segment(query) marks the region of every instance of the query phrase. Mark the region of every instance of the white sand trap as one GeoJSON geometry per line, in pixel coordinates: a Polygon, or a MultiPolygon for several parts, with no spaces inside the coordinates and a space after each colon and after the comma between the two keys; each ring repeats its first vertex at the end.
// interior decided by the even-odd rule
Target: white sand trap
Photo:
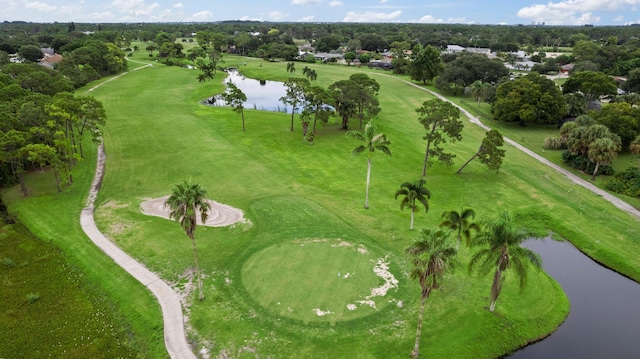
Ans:
{"type": "MultiPolygon", "coordinates": [[[[209,215],[204,225],[201,221],[199,215],[197,221],[198,225],[217,227],[229,226],[239,222],[246,222],[246,221],[241,210],[230,206],[210,200],[208,200],[211,208],[209,212],[209,215]]],[[[160,198],[150,199],[145,201],[140,204],[141,212],[147,215],[170,219],[169,217],[170,209],[164,205],[169,196],[165,196],[160,198]]]]}

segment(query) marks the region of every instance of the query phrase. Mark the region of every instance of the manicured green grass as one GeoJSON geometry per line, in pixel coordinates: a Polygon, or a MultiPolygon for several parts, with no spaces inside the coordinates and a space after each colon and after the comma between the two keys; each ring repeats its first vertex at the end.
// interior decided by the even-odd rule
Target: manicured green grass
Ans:
{"type": "Polygon", "coordinates": [[[358,252],[354,244],[337,239],[308,239],[273,245],[253,254],[244,264],[241,271],[242,283],[255,301],[270,311],[284,317],[310,322],[331,322],[352,320],[372,314],[375,310],[366,303],[358,303],[370,299],[378,310],[389,304],[389,297],[381,298],[375,296],[370,298],[371,290],[384,284],[383,280],[374,273],[377,260],[382,259],[379,255],[371,255],[364,246],[360,247],[363,253],[358,252]],[[352,305],[354,309],[349,310],[348,305],[352,305]]]}
{"type": "Polygon", "coordinates": [[[44,243],[30,234],[20,225],[3,225],[0,229],[0,302],[2,306],[0,313],[0,322],[2,326],[0,333],[0,358],[37,358],[52,357],[85,358],[89,357],[134,358],[139,355],[146,356],[145,344],[130,338],[130,328],[127,321],[113,308],[113,304],[103,292],[87,281],[85,277],[68,263],[64,255],[53,245],[44,243]]]}
{"type": "MultiPolygon", "coordinates": [[[[318,74],[317,84],[325,86],[363,70],[380,82],[381,113],[375,123],[391,139],[392,158],[374,153],[369,210],[363,209],[366,157],[349,155],[358,142],[346,138],[335,122],[320,128],[312,147],[303,141],[299,122],[292,134],[289,130],[290,115],[246,110],[247,131],[243,133],[239,116],[228,109],[203,106],[197,102],[223,90],[220,77],[209,83],[196,82],[197,70],[157,66],[134,71],[91,92],[104,102],[108,117],[105,139],[108,165],[97,207],[98,226],[121,247],[168,281],[177,281],[194,264],[189,240],[175,222],[142,215],[138,205],[145,199],[168,194],[173,184],[186,177],[202,184],[213,199],[244,210],[251,223],[228,228],[199,227],[196,233],[207,298],[203,303],[192,298],[189,317],[199,342],[217,354],[306,358],[327,357],[404,357],[411,349],[417,317],[419,286],[408,279],[409,261],[402,252],[416,232],[409,231],[409,212],[401,212],[393,194],[402,182],[418,179],[424,152],[423,130],[413,110],[431,95],[386,76],[387,72],[331,65],[309,64],[318,74]],[[363,244],[373,256],[389,256],[390,270],[400,283],[384,298],[402,301],[402,307],[389,302],[368,316],[347,320],[279,315],[276,293],[255,296],[268,285],[251,266],[277,257],[274,248],[292,251],[291,243],[313,239],[339,239],[358,245],[363,244]]],[[[518,222],[544,235],[552,230],[559,237],[570,238],[579,248],[635,279],[640,279],[640,250],[638,221],[508,145],[504,168],[496,175],[477,163],[470,164],[461,175],[455,175],[456,169],[435,165],[427,172],[427,187],[432,191],[429,214],[417,213],[416,228],[438,225],[440,212],[460,208],[461,203],[474,208],[482,220],[506,209],[518,214],[518,222]]],[[[552,331],[567,315],[568,304],[558,285],[543,273],[530,272],[529,285],[521,295],[513,278],[508,278],[494,315],[486,310],[491,279],[467,275],[465,266],[473,252],[463,246],[459,254],[459,268],[427,302],[422,344],[425,357],[497,357],[552,331]]],[[[270,80],[283,80],[290,76],[285,64],[228,56],[226,66],[238,66],[246,76],[270,80]]],[[[446,145],[458,154],[457,167],[477,150],[485,131],[465,121],[464,141],[446,145]]],[[[327,282],[323,273],[315,272],[297,280],[301,288],[321,287],[327,282]]],[[[11,204],[33,227],[44,226],[29,214],[25,201],[14,200],[11,204]]],[[[336,275],[345,259],[345,252],[324,263],[336,275]]],[[[271,270],[275,286],[287,281],[288,272],[271,270]]],[[[308,267],[315,269],[326,255],[324,246],[308,267]]],[[[287,268],[285,260],[270,260],[272,267],[287,268]]],[[[314,303],[294,295],[300,308],[314,303]]],[[[64,225],[54,223],[52,232],[63,233],[64,225]]],[[[137,316],[132,320],[139,325],[145,321],[137,316]]],[[[372,287],[367,281],[358,290],[372,287]]],[[[121,302],[128,309],[138,305],[121,302]]],[[[344,298],[335,298],[342,306],[344,298]]]]}

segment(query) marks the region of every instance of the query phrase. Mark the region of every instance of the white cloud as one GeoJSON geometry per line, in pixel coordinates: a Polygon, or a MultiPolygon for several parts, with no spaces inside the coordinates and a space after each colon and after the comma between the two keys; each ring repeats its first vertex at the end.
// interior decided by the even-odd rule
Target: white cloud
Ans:
{"type": "Polygon", "coordinates": [[[462,24],[467,22],[465,17],[462,17],[458,18],[448,18],[447,21],[449,23],[458,24],[462,24]]]}
{"type": "Polygon", "coordinates": [[[173,5],[173,7],[177,9],[182,9],[184,6],[184,4],[180,2],[173,5]]]}
{"type": "Polygon", "coordinates": [[[550,2],[546,4],[537,4],[530,6],[521,8],[517,13],[518,17],[530,20],[536,22],[545,22],[551,25],[580,25],[589,23],[592,24],[600,21],[600,17],[592,15],[594,12],[605,11],[613,11],[628,7],[632,7],[628,10],[633,11],[634,5],[640,5],[640,0],[610,0],[606,1],[600,0],[564,0],[557,2],[550,2]]]}
{"type": "Polygon", "coordinates": [[[272,11],[268,13],[268,17],[273,20],[281,20],[285,18],[290,15],[288,13],[284,13],[280,11],[272,11]]]}
{"type": "Polygon", "coordinates": [[[389,1],[390,0],[380,0],[380,3],[385,3],[389,1]]]}
{"type": "Polygon", "coordinates": [[[442,23],[445,21],[442,19],[438,19],[434,17],[431,15],[428,15],[424,16],[416,21],[419,23],[442,23]]]}
{"type": "Polygon", "coordinates": [[[402,11],[401,10],[397,10],[390,13],[385,13],[381,12],[377,13],[375,12],[367,11],[363,13],[357,13],[352,11],[347,13],[346,17],[342,20],[345,22],[390,22],[394,21],[401,15],[402,11]]]}
{"type": "Polygon", "coordinates": [[[262,22],[263,20],[263,18],[255,18],[247,16],[242,16],[244,17],[239,18],[239,20],[244,21],[258,21],[262,22]]]}
{"type": "Polygon", "coordinates": [[[333,0],[327,4],[332,7],[340,6],[344,5],[344,3],[338,0],[333,0]]]}
{"type": "Polygon", "coordinates": [[[25,4],[25,8],[30,9],[36,10],[37,11],[48,12],[52,12],[58,9],[56,8],[58,7],[41,2],[31,2],[25,4]]]}
{"type": "Polygon", "coordinates": [[[195,13],[185,20],[188,21],[196,21],[194,22],[206,21],[212,18],[214,14],[210,11],[204,10],[206,11],[202,11],[195,13]]]}
{"type": "Polygon", "coordinates": [[[319,4],[324,0],[292,0],[291,3],[291,4],[296,5],[314,5],[319,4]]]}
{"type": "Polygon", "coordinates": [[[300,18],[302,19],[300,19],[296,21],[303,22],[309,22],[313,21],[314,17],[312,14],[311,16],[307,16],[300,18]]]}
{"type": "Polygon", "coordinates": [[[624,20],[624,17],[621,15],[616,17],[613,20],[613,21],[618,22],[620,22],[624,20]]]}
{"type": "Polygon", "coordinates": [[[132,13],[137,16],[144,15],[148,15],[152,13],[156,8],[160,6],[158,3],[154,3],[147,5],[144,0],[115,0],[111,2],[111,7],[118,9],[121,13],[132,13]]]}

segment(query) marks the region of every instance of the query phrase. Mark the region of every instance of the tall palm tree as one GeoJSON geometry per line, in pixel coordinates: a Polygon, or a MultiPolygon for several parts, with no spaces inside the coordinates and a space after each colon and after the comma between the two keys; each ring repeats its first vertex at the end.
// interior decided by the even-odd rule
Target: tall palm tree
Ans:
{"type": "Polygon", "coordinates": [[[505,271],[513,267],[516,278],[518,278],[521,292],[526,286],[528,266],[532,265],[538,270],[541,266],[541,260],[539,255],[529,249],[519,246],[531,235],[526,229],[514,227],[511,215],[506,211],[501,213],[497,220],[486,223],[482,232],[471,240],[471,246],[486,246],[490,247],[481,249],[473,255],[468,266],[469,273],[478,265],[480,274],[485,275],[495,268],[491,292],[490,312],[494,311],[496,302],[501,292],[505,271]]]}
{"type": "Polygon", "coordinates": [[[369,188],[370,184],[371,162],[372,154],[377,150],[378,150],[388,155],[392,155],[389,149],[390,142],[384,133],[376,133],[376,127],[371,119],[366,125],[364,130],[362,133],[357,131],[350,131],[346,133],[346,137],[351,137],[359,140],[365,143],[356,147],[352,150],[352,154],[356,155],[365,151],[368,151],[368,162],[366,184],[365,209],[368,209],[369,188]]]}
{"type": "Polygon", "coordinates": [[[477,105],[479,106],[481,100],[484,100],[487,96],[492,86],[491,84],[486,82],[482,82],[482,80],[478,80],[474,82],[469,86],[469,90],[471,91],[472,98],[473,96],[477,101],[477,105]]]}
{"type": "Polygon", "coordinates": [[[470,208],[464,209],[462,207],[460,212],[453,210],[443,212],[441,216],[442,220],[439,226],[444,227],[457,232],[457,246],[459,247],[462,237],[464,237],[467,245],[470,245],[471,235],[471,231],[480,232],[480,226],[476,223],[472,222],[475,216],[475,211],[470,208]]]}
{"type": "Polygon", "coordinates": [[[432,291],[439,288],[443,279],[443,274],[452,267],[457,251],[454,244],[448,241],[451,230],[440,228],[434,228],[432,229],[423,229],[420,238],[416,238],[409,248],[406,249],[406,253],[412,258],[412,269],[410,273],[411,279],[418,279],[421,287],[421,302],[419,310],[418,322],[415,342],[414,347],[410,355],[415,358],[419,356],[419,348],[425,300],[427,299],[432,291]]]}
{"type": "Polygon", "coordinates": [[[429,205],[428,201],[431,196],[430,191],[423,185],[427,182],[423,179],[420,179],[412,183],[410,182],[405,182],[401,184],[401,188],[395,192],[395,200],[401,195],[404,196],[400,204],[401,211],[407,205],[411,210],[411,214],[410,229],[413,230],[414,220],[414,213],[418,208],[418,204],[415,202],[421,203],[425,209],[425,213],[427,213],[429,209],[429,205]]]}
{"type": "Polygon", "coordinates": [[[190,181],[182,180],[173,188],[172,193],[165,202],[165,206],[168,206],[170,210],[170,218],[179,222],[181,227],[192,241],[194,257],[199,293],[199,299],[204,301],[204,296],[198,261],[197,248],[194,233],[197,226],[197,218],[198,212],[203,223],[207,220],[210,207],[207,197],[207,192],[199,185],[190,181]]]}
{"type": "Polygon", "coordinates": [[[599,168],[600,164],[606,165],[613,161],[617,156],[618,151],[621,149],[620,142],[615,139],[609,138],[598,138],[589,145],[588,156],[591,161],[595,163],[595,168],[590,181],[595,181],[599,168]]]}

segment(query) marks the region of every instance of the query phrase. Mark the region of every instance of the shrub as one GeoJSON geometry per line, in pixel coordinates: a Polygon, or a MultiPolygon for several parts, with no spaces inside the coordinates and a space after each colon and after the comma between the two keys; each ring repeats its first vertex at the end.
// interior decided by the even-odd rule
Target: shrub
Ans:
{"type": "Polygon", "coordinates": [[[546,149],[554,150],[558,150],[567,149],[566,139],[562,138],[552,138],[546,137],[542,146],[546,149]]]}
{"type": "Polygon", "coordinates": [[[11,259],[7,257],[0,259],[0,263],[7,267],[15,267],[16,263],[11,259]]]}
{"type": "MultiPolygon", "coordinates": [[[[592,174],[595,169],[595,163],[590,161],[587,156],[585,156],[578,154],[573,154],[569,151],[565,151],[562,155],[562,159],[564,163],[573,168],[581,171],[588,174],[592,174]]],[[[600,165],[598,172],[599,175],[613,175],[615,171],[611,166],[605,165],[600,165]]]]}
{"type": "Polygon", "coordinates": [[[619,173],[612,179],[607,183],[606,188],[611,191],[633,197],[640,197],[640,169],[634,167],[630,167],[624,171],[619,173]]]}
{"type": "Polygon", "coordinates": [[[37,293],[28,293],[26,296],[27,300],[29,304],[33,304],[35,302],[40,299],[40,295],[37,293]]]}

